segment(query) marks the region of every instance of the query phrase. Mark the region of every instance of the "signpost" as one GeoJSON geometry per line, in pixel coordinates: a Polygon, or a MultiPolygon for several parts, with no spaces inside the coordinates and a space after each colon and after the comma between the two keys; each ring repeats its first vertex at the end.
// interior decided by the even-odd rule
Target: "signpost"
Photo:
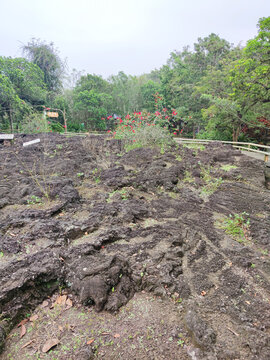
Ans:
{"type": "Polygon", "coordinates": [[[24,147],[37,143],[41,142],[40,141],[40,139],[36,139],[28,142],[23,143],[23,147],[24,147]]]}
{"type": "Polygon", "coordinates": [[[0,140],[13,140],[14,138],[14,134],[0,134],[0,140]]]}
{"type": "Polygon", "coordinates": [[[47,117],[58,118],[59,114],[57,113],[60,111],[62,113],[64,121],[64,124],[65,132],[67,132],[67,123],[65,109],[64,110],[64,111],[60,109],[49,108],[45,108],[44,106],[44,111],[45,115],[49,116],[47,117]],[[47,111],[49,110],[55,110],[53,111],[47,111]]]}
{"type": "Polygon", "coordinates": [[[50,117],[54,118],[58,118],[59,114],[56,112],[47,112],[47,116],[50,117]]]}

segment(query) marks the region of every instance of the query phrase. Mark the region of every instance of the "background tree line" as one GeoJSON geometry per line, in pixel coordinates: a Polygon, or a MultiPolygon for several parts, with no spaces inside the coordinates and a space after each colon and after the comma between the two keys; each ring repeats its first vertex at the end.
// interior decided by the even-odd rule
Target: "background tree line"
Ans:
{"type": "MultiPolygon", "coordinates": [[[[148,74],[133,76],[121,72],[106,79],[98,75],[81,73],[75,70],[67,76],[65,64],[52,43],[48,44],[37,39],[33,39],[23,47],[23,57],[19,58],[0,57],[0,130],[8,129],[21,131],[30,123],[43,130],[39,122],[44,108],[57,108],[65,111],[68,121],[68,129],[73,131],[84,130],[106,130],[114,128],[114,120],[116,116],[122,117],[129,113],[141,111],[153,112],[157,110],[157,97],[159,110],[165,108],[174,113],[173,126],[183,129],[183,135],[214,139],[229,140],[249,139],[259,141],[269,141],[270,119],[270,17],[259,19],[257,36],[247,42],[246,47],[234,46],[214,33],[204,38],[198,38],[193,48],[185,47],[180,51],[172,51],[166,64],[148,74]]],[[[63,130],[63,120],[59,112],[59,119],[50,123],[51,130],[63,130]]]]}

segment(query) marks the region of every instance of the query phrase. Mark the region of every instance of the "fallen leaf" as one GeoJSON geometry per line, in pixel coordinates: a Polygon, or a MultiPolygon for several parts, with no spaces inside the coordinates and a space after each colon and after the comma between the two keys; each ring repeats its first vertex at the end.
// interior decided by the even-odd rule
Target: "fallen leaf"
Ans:
{"type": "Polygon", "coordinates": [[[21,325],[20,336],[21,339],[26,333],[26,329],[25,325],[21,325]]]}
{"type": "Polygon", "coordinates": [[[42,308],[44,308],[48,306],[49,304],[50,303],[46,300],[45,299],[41,305],[42,308]]]}
{"type": "Polygon", "coordinates": [[[60,324],[58,327],[58,329],[62,332],[63,332],[63,328],[60,324]]]}
{"type": "Polygon", "coordinates": [[[33,322],[37,320],[38,319],[38,315],[36,314],[34,315],[33,315],[28,319],[32,322],[33,322]]]}
{"type": "Polygon", "coordinates": [[[68,309],[73,306],[72,300],[68,298],[66,301],[66,303],[67,309],[68,309]]]}
{"type": "Polygon", "coordinates": [[[54,347],[60,342],[57,338],[53,338],[48,340],[47,340],[45,344],[44,344],[42,348],[42,352],[45,353],[47,352],[54,347]]]}
{"type": "Polygon", "coordinates": [[[65,305],[67,297],[67,295],[59,295],[56,299],[54,303],[52,304],[51,308],[52,308],[56,305],[65,305]]]}
{"type": "Polygon", "coordinates": [[[93,343],[94,341],[94,339],[89,339],[91,340],[87,341],[87,345],[89,345],[93,343]]]}
{"type": "Polygon", "coordinates": [[[203,290],[201,293],[202,296],[205,296],[206,294],[205,290],[204,292],[203,290]]]}
{"type": "Polygon", "coordinates": [[[88,235],[88,232],[85,232],[85,235],[88,235]]]}
{"type": "Polygon", "coordinates": [[[65,215],[63,214],[65,213],[60,213],[59,215],[60,217],[65,215]]]}
{"type": "Polygon", "coordinates": [[[28,346],[34,342],[35,342],[35,339],[33,339],[24,344],[21,348],[22,349],[28,346]]]}
{"type": "Polygon", "coordinates": [[[114,338],[119,338],[120,336],[120,334],[116,334],[115,333],[114,338]]]}
{"type": "Polygon", "coordinates": [[[102,336],[106,335],[110,335],[110,333],[106,332],[101,333],[102,336]]]}
{"type": "Polygon", "coordinates": [[[24,319],[16,326],[19,327],[26,324],[29,320],[30,319],[24,319]]]}
{"type": "Polygon", "coordinates": [[[244,301],[248,304],[250,304],[250,302],[248,301],[244,301]]]}

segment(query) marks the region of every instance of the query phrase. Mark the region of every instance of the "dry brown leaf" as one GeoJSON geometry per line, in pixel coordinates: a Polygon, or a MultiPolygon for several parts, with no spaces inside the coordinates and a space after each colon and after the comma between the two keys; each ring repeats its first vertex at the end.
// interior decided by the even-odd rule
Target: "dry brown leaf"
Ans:
{"type": "Polygon", "coordinates": [[[69,308],[73,306],[72,300],[68,298],[66,301],[66,305],[68,309],[69,308]]]}
{"type": "Polygon", "coordinates": [[[62,332],[63,332],[63,328],[60,324],[58,327],[58,329],[62,332]]]}
{"type": "Polygon", "coordinates": [[[26,324],[29,320],[30,319],[24,319],[16,326],[19,327],[26,324]]]}
{"type": "Polygon", "coordinates": [[[26,329],[25,325],[21,325],[20,336],[21,339],[26,333],[26,329]]]}
{"type": "Polygon", "coordinates": [[[93,343],[94,341],[94,339],[89,339],[91,340],[87,341],[87,345],[89,345],[93,343]]]}
{"type": "Polygon", "coordinates": [[[119,338],[120,337],[120,333],[119,335],[118,333],[114,335],[114,338],[119,338]]]}
{"type": "Polygon", "coordinates": [[[54,338],[47,340],[45,344],[44,344],[42,348],[42,352],[45,353],[47,352],[55,346],[60,342],[59,339],[55,338],[54,338]]]}
{"type": "Polygon", "coordinates": [[[205,290],[204,292],[203,290],[201,293],[202,296],[205,296],[206,294],[205,290]]]}
{"type": "Polygon", "coordinates": [[[63,214],[65,213],[60,213],[59,215],[60,217],[65,215],[63,214]]]}
{"type": "Polygon", "coordinates": [[[38,319],[38,315],[36,314],[34,315],[33,315],[29,318],[30,322],[33,322],[37,320],[38,319]]]}
{"type": "Polygon", "coordinates": [[[67,299],[67,295],[61,295],[63,296],[59,296],[58,299],[59,302],[57,302],[61,305],[65,305],[67,299]]]}
{"type": "Polygon", "coordinates": [[[104,332],[100,334],[103,336],[108,335],[110,335],[110,333],[106,332],[104,332]]]}
{"type": "Polygon", "coordinates": [[[42,308],[44,308],[48,306],[49,304],[50,303],[46,300],[44,300],[41,305],[42,308]]]}
{"type": "Polygon", "coordinates": [[[35,339],[33,339],[24,344],[21,348],[22,349],[28,346],[34,342],[35,342],[35,339]]]}

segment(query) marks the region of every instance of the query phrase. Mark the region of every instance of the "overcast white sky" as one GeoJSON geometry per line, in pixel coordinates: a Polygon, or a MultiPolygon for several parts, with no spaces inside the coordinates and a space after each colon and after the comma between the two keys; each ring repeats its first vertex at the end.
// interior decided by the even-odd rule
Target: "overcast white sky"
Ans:
{"type": "Polygon", "coordinates": [[[69,69],[74,68],[106,77],[122,70],[128,74],[137,75],[148,72],[165,64],[172,50],[181,50],[184,45],[192,45],[200,37],[204,37],[213,32],[232,43],[236,45],[240,42],[244,43],[258,34],[256,25],[260,17],[266,17],[270,15],[270,0],[265,0],[0,0],[0,56],[21,56],[21,45],[26,43],[33,37],[49,42],[53,42],[60,52],[60,56],[67,59],[69,69]]]}

